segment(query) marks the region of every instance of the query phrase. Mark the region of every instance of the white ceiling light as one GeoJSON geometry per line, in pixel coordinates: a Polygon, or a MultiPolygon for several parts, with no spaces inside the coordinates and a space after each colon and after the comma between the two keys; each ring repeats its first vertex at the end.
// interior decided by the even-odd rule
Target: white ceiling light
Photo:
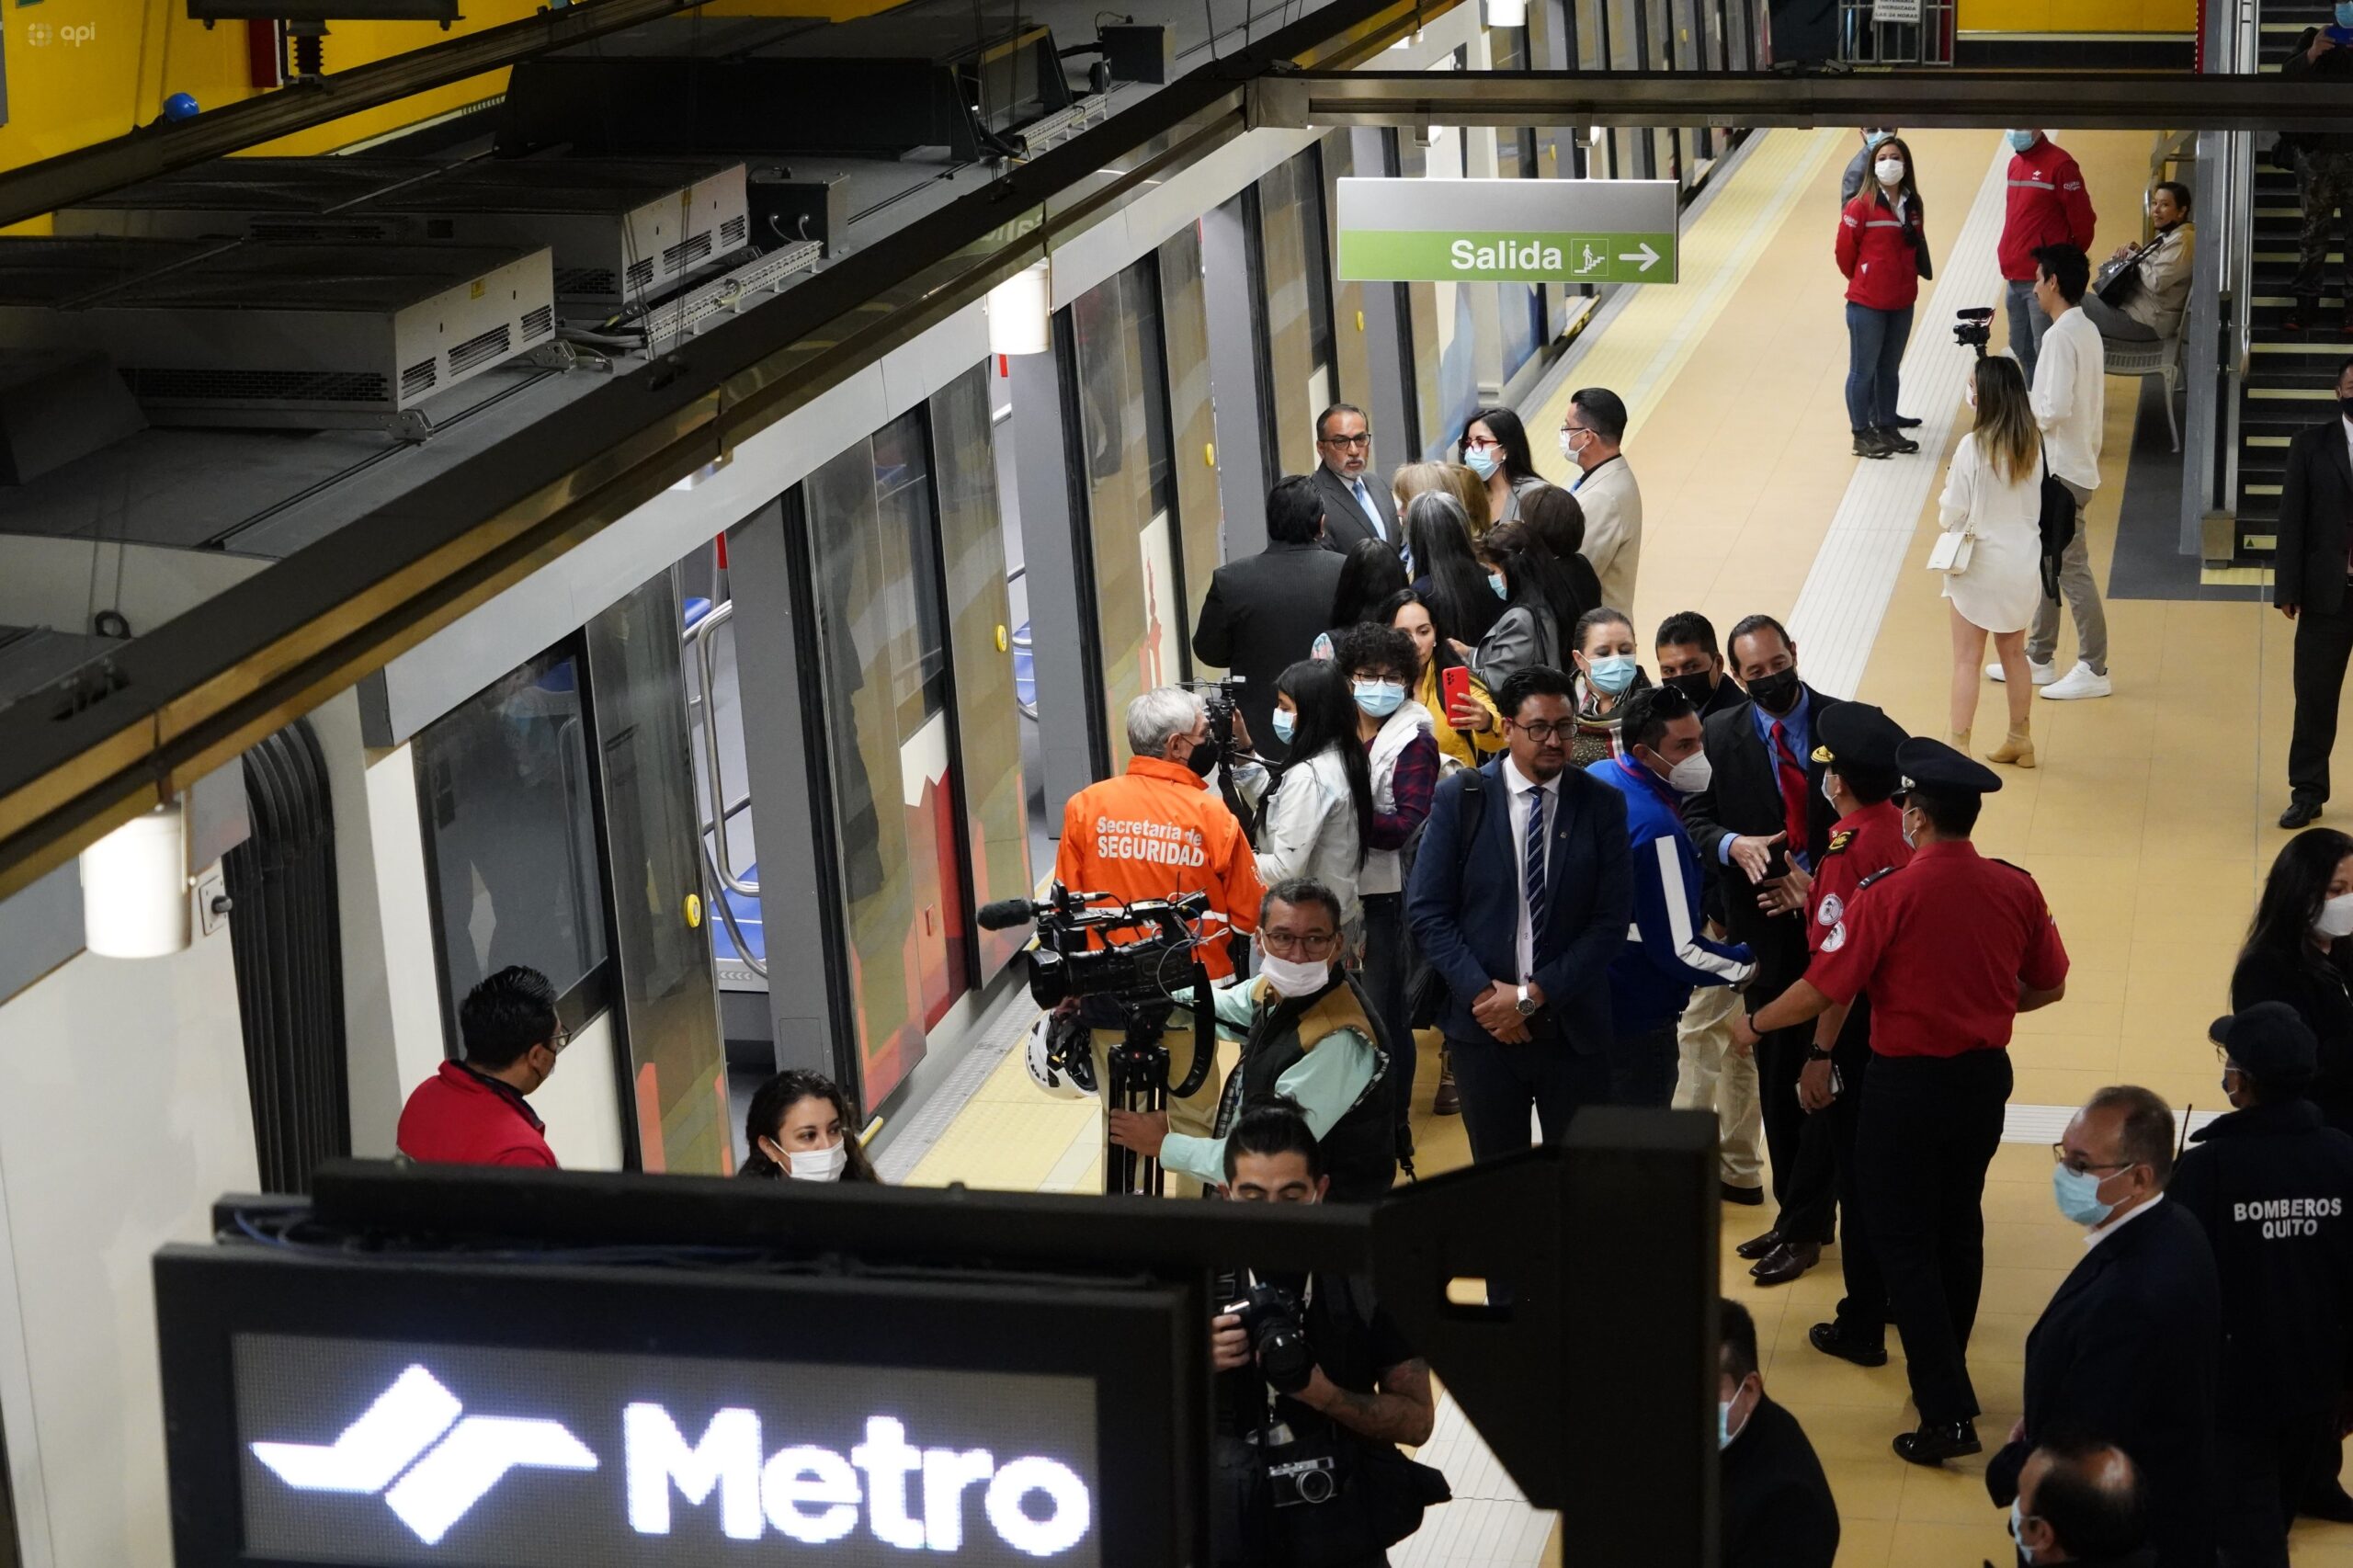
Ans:
{"type": "Polygon", "coordinates": [[[130,959],[158,957],[186,949],[190,940],[184,812],[176,801],[129,821],[81,852],[78,862],[85,914],[85,943],[89,952],[97,956],[130,959]]]}
{"type": "Polygon", "coordinates": [[[1046,353],[1051,346],[1051,278],[1049,263],[1041,261],[992,288],[986,301],[990,353],[996,355],[1022,355],[1046,353]]]}
{"type": "Polygon", "coordinates": [[[1527,7],[1525,0],[1486,0],[1486,20],[1490,28],[1520,28],[1526,25],[1527,7]]]}

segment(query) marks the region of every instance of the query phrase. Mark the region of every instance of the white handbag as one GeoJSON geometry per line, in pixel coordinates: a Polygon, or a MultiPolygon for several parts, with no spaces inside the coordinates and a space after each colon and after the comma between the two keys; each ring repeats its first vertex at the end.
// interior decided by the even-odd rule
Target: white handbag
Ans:
{"type": "Polygon", "coordinates": [[[1965,527],[1962,530],[1942,532],[1931,550],[1927,564],[1929,570],[1952,574],[1960,574],[1967,569],[1973,549],[1973,529],[1965,527]]]}

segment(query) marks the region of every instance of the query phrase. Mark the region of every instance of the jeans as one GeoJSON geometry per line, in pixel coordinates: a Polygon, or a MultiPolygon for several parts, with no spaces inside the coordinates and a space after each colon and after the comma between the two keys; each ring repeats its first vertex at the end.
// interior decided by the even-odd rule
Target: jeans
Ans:
{"type": "Polygon", "coordinates": [[[1609,1105],[1665,1109],[1674,1100],[1677,1072],[1677,1030],[1673,1021],[1654,1028],[1614,1036],[1608,1051],[1609,1105]]]}
{"type": "Polygon", "coordinates": [[[2006,294],[2009,347],[2020,365],[2028,386],[2031,389],[2040,345],[2052,322],[2033,297],[2035,278],[2007,280],[2006,294]]]}
{"type": "Polygon", "coordinates": [[[2087,291],[2079,305],[2105,339],[2118,341],[2157,342],[2160,336],[2155,330],[2109,305],[2095,293],[2087,291]]]}
{"type": "Polygon", "coordinates": [[[1857,434],[1870,428],[1893,428],[1896,421],[1900,368],[1914,317],[1913,306],[1892,311],[1879,310],[1848,301],[1846,309],[1850,350],[1846,398],[1851,427],[1857,434]]]}
{"type": "MultiPolygon", "coordinates": [[[[2107,675],[2108,641],[2104,609],[2089,562],[2083,506],[2089,494],[2063,480],[2078,502],[2075,534],[2059,558],[2059,585],[2076,628],[2079,658],[2097,674],[2107,675]]],[[[2059,630],[2059,602],[2047,597],[2040,600],[2025,644],[2029,659],[2039,665],[2049,665],[2054,657],[2059,630]]]]}

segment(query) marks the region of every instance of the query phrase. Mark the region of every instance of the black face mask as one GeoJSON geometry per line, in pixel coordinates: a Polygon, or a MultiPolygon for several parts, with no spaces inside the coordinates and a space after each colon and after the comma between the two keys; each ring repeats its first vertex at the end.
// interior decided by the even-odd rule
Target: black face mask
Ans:
{"type": "Polygon", "coordinates": [[[1799,677],[1793,666],[1748,681],[1746,687],[1749,698],[1768,712],[1783,716],[1794,708],[1801,689],[1799,677]]]}
{"type": "Polygon", "coordinates": [[[1184,763],[1195,775],[1205,778],[1216,767],[1219,757],[1219,748],[1213,742],[1203,741],[1194,744],[1184,763]]]}
{"type": "Polygon", "coordinates": [[[1711,672],[1702,671],[1668,677],[1664,684],[1681,689],[1696,706],[1703,706],[1711,699],[1716,690],[1718,677],[1711,672]]]}
{"type": "Polygon", "coordinates": [[[2347,419],[2353,419],[2353,397],[2340,397],[2338,401],[2341,412],[2347,419]]]}

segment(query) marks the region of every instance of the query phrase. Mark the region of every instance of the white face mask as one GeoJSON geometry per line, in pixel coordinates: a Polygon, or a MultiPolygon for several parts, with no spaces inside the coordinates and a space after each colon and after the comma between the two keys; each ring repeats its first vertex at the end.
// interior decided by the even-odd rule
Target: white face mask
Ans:
{"type": "Polygon", "coordinates": [[[1905,165],[1899,159],[1881,159],[1874,164],[1874,171],[1881,183],[1891,187],[1898,185],[1904,177],[1905,165]]]}
{"type": "Polygon", "coordinates": [[[2314,923],[2316,933],[2332,939],[2353,935],[2353,892],[2327,899],[2314,923]]]}
{"type": "Polygon", "coordinates": [[[794,1151],[789,1156],[790,1179],[831,1182],[838,1180],[847,1165],[847,1143],[836,1143],[829,1147],[813,1151],[794,1151]]]}
{"type": "Polygon", "coordinates": [[[1836,809],[1836,798],[1831,780],[1836,776],[1825,771],[1821,787],[1821,793],[1825,801],[1836,809]]]}
{"type": "Polygon", "coordinates": [[[1564,427],[1556,432],[1560,455],[1566,460],[1573,462],[1577,460],[1576,450],[1572,442],[1571,432],[1564,427]]]}
{"type": "Polygon", "coordinates": [[[1673,766],[1665,778],[1669,786],[1680,793],[1688,795],[1707,789],[1711,781],[1711,767],[1704,750],[1691,754],[1673,766]]]}
{"type": "Polygon", "coordinates": [[[1331,971],[1328,963],[1285,960],[1267,952],[1261,948],[1259,971],[1275,993],[1286,998],[1295,998],[1313,994],[1324,989],[1331,982],[1331,971]]]}

